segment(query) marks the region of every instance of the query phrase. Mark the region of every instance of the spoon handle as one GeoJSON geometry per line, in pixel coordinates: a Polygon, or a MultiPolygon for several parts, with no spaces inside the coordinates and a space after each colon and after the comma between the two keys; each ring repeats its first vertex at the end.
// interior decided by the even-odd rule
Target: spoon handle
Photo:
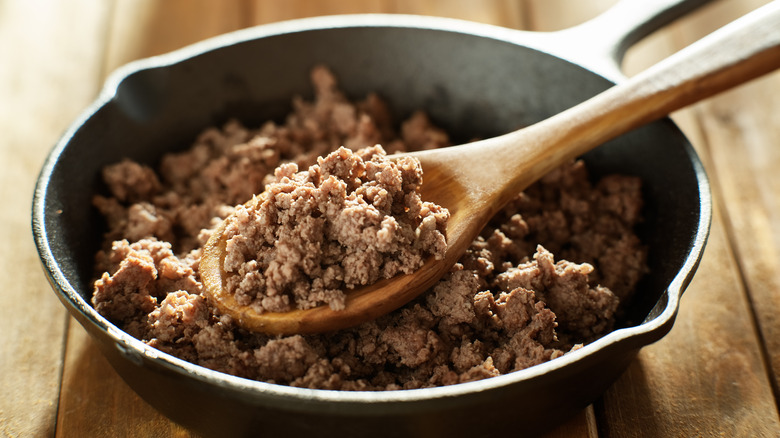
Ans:
{"type": "Polygon", "coordinates": [[[507,196],[517,192],[566,160],[581,155],[596,146],[681,108],[780,68],[780,0],[775,0],[713,33],[628,80],[585,102],[533,126],[496,138],[489,147],[502,156],[517,158],[515,163],[510,159],[504,161],[509,175],[516,175],[507,196]],[[518,166],[522,167],[523,172],[518,172],[518,166]]]}

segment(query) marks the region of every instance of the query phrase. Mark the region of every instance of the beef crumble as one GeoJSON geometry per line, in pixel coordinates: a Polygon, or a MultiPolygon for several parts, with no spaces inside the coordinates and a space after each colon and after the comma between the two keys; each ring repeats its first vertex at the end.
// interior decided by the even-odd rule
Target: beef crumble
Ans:
{"type": "MultiPolygon", "coordinates": [[[[105,248],[97,255],[96,266],[101,275],[95,283],[93,303],[97,310],[124,330],[152,346],[190,362],[233,375],[287,385],[338,390],[397,390],[454,384],[508,373],[554,359],[611,331],[620,303],[628,299],[646,269],[646,250],[632,229],[641,218],[641,182],[635,177],[612,175],[592,184],[582,161],[566,164],[543,178],[518,196],[496,215],[450,272],[430,290],[397,311],[350,329],[315,335],[271,336],[241,330],[228,316],[220,314],[202,297],[198,266],[202,246],[219,223],[254,195],[285,177],[295,179],[295,168],[309,168],[333,153],[370,160],[379,155],[376,149],[350,153],[382,143],[389,152],[447,146],[447,136],[422,113],[412,115],[395,135],[385,104],[375,94],[353,104],[344,97],[327,68],[313,70],[314,100],[293,99],[293,111],[283,124],[268,123],[252,130],[235,121],[203,132],[189,151],[164,156],[158,170],[126,160],[106,168],[103,176],[112,195],[93,200],[108,222],[105,248]]],[[[379,237],[382,227],[371,230],[379,237]]]]}

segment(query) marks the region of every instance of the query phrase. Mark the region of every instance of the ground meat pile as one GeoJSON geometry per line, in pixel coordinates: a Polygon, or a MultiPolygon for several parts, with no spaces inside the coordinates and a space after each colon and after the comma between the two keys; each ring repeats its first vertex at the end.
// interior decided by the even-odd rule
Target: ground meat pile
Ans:
{"type": "MultiPolygon", "coordinates": [[[[430,290],[397,311],[350,329],[318,335],[269,336],[245,331],[215,310],[202,295],[198,269],[201,247],[221,221],[269,185],[322,178],[332,156],[363,160],[362,169],[383,156],[377,149],[359,150],[381,144],[390,152],[448,146],[448,136],[422,113],[415,113],[395,130],[385,105],[375,94],[353,103],[344,98],[329,70],[320,67],[313,70],[314,100],[293,99],[293,110],[283,123],[269,123],[252,130],[235,121],[205,131],[188,151],[165,156],[157,170],[127,160],[105,168],[104,177],[110,194],[93,200],[108,224],[104,248],[95,259],[100,278],[95,282],[93,303],[97,310],[125,331],[156,348],[196,364],[241,377],[300,387],[346,390],[398,390],[454,384],[517,371],[558,357],[608,333],[646,268],[646,250],[633,230],[641,218],[641,185],[638,178],[614,175],[592,183],[582,162],[570,163],[551,173],[518,196],[494,218],[451,271],[430,290]],[[316,176],[300,176],[295,170],[319,166],[316,176]]],[[[378,250],[386,235],[381,221],[367,226],[362,244],[378,250]]],[[[379,210],[387,208],[385,195],[370,195],[367,188],[362,199],[379,210]]],[[[320,279],[324,291],[330,289],[329,273],[314,270],[311,277],[320,279]]],[[[321,300],[333,304],[326,291],[321,300]]]]}
{"type": "Polygon", "coordinates": [[[227,238],[223,268],[227,275],[226,287],[240,305],[250,305],[257,311],[285,312],[296,308],[305,309],[327,304],[336,311],[345,308],[345,290],[403,273],[411,273],[421,266],[428,255],[441,259],[446,248],[444,232],[449,214],[446,209],[420,199],[419,191],[422,181],[422,169],[418,160],[408,157],[390,160],[380,145],[354,152],[342,147],[323,158],[307,170],[299,172],[296,164],[288,163],[276,168],[274,180],[267,185],[265,191],[248,206],[240,205],[228,220],[224,234],[227,238]]]}

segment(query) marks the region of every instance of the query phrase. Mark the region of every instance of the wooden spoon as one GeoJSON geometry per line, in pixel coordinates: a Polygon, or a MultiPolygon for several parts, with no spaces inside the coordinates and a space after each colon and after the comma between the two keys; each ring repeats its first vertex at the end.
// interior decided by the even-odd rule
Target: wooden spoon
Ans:
{"type": "Polygon", "coordinates": [[[333,311],[327,306],[281,313],[258,313],[246,306],[239,305],[224,288],[225,274],[221,266],[225,255],[224,221],[204,247],[200,268],[205,293],[219,311],[232,316],[238,324],[249,330],[274,334],[313,333],[345,328],[376,318],[400,307],[429,288],[454,265],[493,215],[522,190],[551,170],[601,144],[633,129],[662,117],[673,111],[764,74],[780,67],[780,0],[778,0],[743,17],[640,74],[579,105],[535,125],[498,137],[455,147],[411,153],[421,161],[424,174],[422,198],[448,208],[451,214],[447,230],[448,248],[442,260],[429,259],[416,273],[398,276],[347,292],[345,310],[333,311]]]}

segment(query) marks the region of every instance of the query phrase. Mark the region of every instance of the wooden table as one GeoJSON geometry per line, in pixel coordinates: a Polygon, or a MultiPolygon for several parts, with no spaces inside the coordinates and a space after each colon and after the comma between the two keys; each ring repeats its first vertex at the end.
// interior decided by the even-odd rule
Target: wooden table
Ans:
{"type": "MultiPolygon", "coordinates": [[[[162,53],[217,34],[257,24],[305,16],[362,12],[412,13],[456,17],[516,28],[554,30],[584,21],[610,6],[615,0],[588,1],[572,0],[248,0],[226,1],[192,0],[0,0],[0,193],[6,205],[0,212],[0,297],[0,331],[5,339],[0,346],[0,436],[88,437],[192,436],[190,432],[160,415],[131,391],[109,366],[82,328],[68,316],[44,279],[30,233],[30,207],[34,181],[45,156],[63,130],[96,95],[106,75],[120,65],[134,59],[162,53]]],[[[778,405],[780,398],[780,172],[780,74],[776,73],[672,115],[701,155],[711,178],[716,207],[712,231],[698,274],[684,296],[675,328],[664,339],[642,350],[627,372],[594,404],[549,434],[562,437],[686,436],[780,436],[778,405]]],[[[635,46],[626,57],[626,72],[635,72],[767,1],[763,0],[720,0],[700,10],[635,46]]]]}

